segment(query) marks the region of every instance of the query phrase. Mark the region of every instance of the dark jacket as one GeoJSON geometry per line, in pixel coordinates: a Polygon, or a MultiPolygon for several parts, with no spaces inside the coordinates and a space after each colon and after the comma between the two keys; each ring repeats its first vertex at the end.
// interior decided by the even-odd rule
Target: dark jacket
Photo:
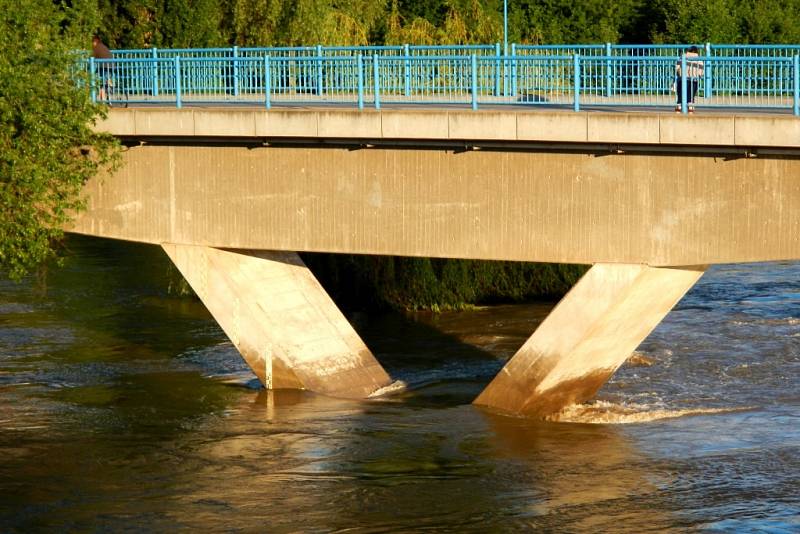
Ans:
{"type": "Polygon", "coordinates": [[[97,59],[110,59],[113,57],[110,50],[101,40],[97,39],[96,41],[93,41],[93,45],[92,56],[97,59]]]}

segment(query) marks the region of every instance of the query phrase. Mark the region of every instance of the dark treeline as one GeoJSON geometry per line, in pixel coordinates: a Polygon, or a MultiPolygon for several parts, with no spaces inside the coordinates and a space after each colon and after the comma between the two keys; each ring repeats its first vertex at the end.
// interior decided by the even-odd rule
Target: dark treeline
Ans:
{"type": "Polygon", "coordinates": [[[322,254],[302,254],[303,259],[338,304],[345,309],[375,309],[390,308],[411,310],[422,309],[459,309],[472,304],[516,302],[534,299],[559,297],[566,293],[586,270],[585,266],[515,262],[465,260],[322,254]]]}
{"type": "MultiPolygon", "coordinates": [[[[330,45],[474,43],[494,43],[502,40],[502,0],[97,0],[101,19],[99,32],[113,48],[301,45],[330,45]]],[[[511,42],[539,44],[554,43],[650,43],[694,42],[739,43],[800,43],[800,0],[509,0],[509,38],[511,42]]]]}

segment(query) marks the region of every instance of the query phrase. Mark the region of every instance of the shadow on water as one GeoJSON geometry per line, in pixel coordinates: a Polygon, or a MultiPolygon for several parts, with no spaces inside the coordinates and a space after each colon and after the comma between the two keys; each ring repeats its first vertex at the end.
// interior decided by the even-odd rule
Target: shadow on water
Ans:
{"type": "Polygon", "coordinates": [[[80,328],[96,328],[104,334],[110,334],[123,343],[129,343],[158,352],[175,352],[188,344],[202,344],[210,338],[215,340],[219,331],[202,304],[196,300],[169,296],[169,287],[178,281],[167,255],[157,246],[70,235],[67,244],[70,253],[63,268],[50,269],[45,298],[54,305],[52,311],[80,328]],[[206,328],[210,322],[213,328],[206,328]]]}
{"type": "Polygon", "coordinates": [[[353,325],[393,379],[405,382],[409,389],[398,397],[410,405],[430,406],[437,405],[444,407],[471,403],[532,333],[552,307],[552,302],[528,306],[523,310],[517,306],[495,306],[477,309],[468,313],[458,312],[399,314],[388,314],[372,318],[357,316],[353,325]]]}

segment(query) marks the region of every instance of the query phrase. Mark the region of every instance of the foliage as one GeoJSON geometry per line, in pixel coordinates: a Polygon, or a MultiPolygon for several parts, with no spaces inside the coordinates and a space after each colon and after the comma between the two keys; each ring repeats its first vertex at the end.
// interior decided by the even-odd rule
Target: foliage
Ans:
{"type": "Polygon", "coordinates": [[[62,228],[82,205],[80,194],[83,183],[113,159],[115,143],[110,136],[94,133],[90,126],[101,111],[90,99],[86,81],[76,71],[76,49],[89,47],[92,23],[86,16],[91,12],[83,2],[73,2],[73,7],[60,7],[46,1],[24,2],[0,0],[0,94],[0,250],[0,270],[16,280],[55,255],[53,245],[63,234],[62,228]]]}
{"type": "Polygon", "coordinates": [[[285,1],[281,0],[237,0],[233,3],[233,32],[236,37],[235,44],[240,45],[257,45],[266,46],[280,43],[280,32],[283,25],[285,1]]]}
{"type": "Polygon", "coordinates": [[[743,0],[739,6],[738,13],[741,33],[740,38],[746,42],[759,44],[766,43],[800,43],[800,19],[796,16],[800,11],[800,0],[743,0]]]}
{"type": "Polygon", "coordinates": [[[96,0],[100,21],[98,33],[111,48],[124,48],[175,47],[173,48],[219,46],[227,44],[231,30],[229,22],[231,15],[228,3],[220,0],[96,0]]]}
{"type": "Polygon", "coordinates": [[[233,2],[235,16],[235,34],[233,38],[236,43],[242,45],[367,45],[370,41],[370,36],[379,24],[385,23],[386,7],[386,0],[350,0],[346,2],[330,0],[237,0],[233,2]],[[253,23],[247,14],[255,14],[257,19],[266,24],[253,23]]]}
{"type": "MultiPolygon", "coordinates": [[[[96,0],[101,19],[99,34],[113,47],[170,47],[304,45],[491,43],[501,42],[503,0],[96,0]]],[[[508,0],[510,41],[523,43],[696,42],[788,43],[800,41],[800,0],[508,0]]]]}
{"type": "Polygon", "coordinates": [[[624,39],[624,32],[638,14],[642,2],[638,0],[619,0],[612,2],[604,0],[585,0],[581,1],[561,0],[522,0],[515,2],[509,2],[509,26],[510,40],[520,42],[536,44],[618,42],[624,39]]]}
{"type": "Polygon", "coordinates": [[[685,0],[659,0],[654,3],[653,11],[663,28],[663,32],[655,30],[651,36],[658,42],[700,43],[707,42],[726,43],[739,41],[739,22],[735,13],[739,3],[728,0],[707,0],[700,2],[685,0]]]}
{"type": "Polygon", "coordinates": [[[303,259],[338,303],[347,308],[388,308],[409,310],[424,309],[459,309],[476,304],[496,302],[514,302],[543,297],[556,297],[564,294],[586,270],[585,266],[510,262],[397,257],[314,254],[304,254],[303,259]]]}

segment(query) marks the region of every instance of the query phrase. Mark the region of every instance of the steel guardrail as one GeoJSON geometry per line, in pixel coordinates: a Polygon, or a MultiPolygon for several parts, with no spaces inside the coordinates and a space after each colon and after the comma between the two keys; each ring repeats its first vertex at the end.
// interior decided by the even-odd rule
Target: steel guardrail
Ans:
{"type": "Polygon", "coordinates": [[[579,110],[584,106],[640,107],[645,106],[679,106],[683,113],[690,111],[686,96],[696,87],[695,107],[787,109],[800,116],[800,46],[704,45],[700,57],[685,58],[683,45],[550,45],[537,47],[513,44],[509,55],[502,55],[498,45],[439,46],[305,47],[265,48],[163,49],[114,51],[113,59],[88,59],[82,63],[90,78],[93,98],[99,100],[101,87],[109,104],[160,104],[165,105],[247,103],[269,107],[282,104],[342,104],[379,108],[383,104],[466,105],[476,109],[482,105],[515,105],[558,106],[579,110]],[[677,71],[688,72],[687,65],[702,65],[702,74],[695,79],[676,76],[677,71]]]}

